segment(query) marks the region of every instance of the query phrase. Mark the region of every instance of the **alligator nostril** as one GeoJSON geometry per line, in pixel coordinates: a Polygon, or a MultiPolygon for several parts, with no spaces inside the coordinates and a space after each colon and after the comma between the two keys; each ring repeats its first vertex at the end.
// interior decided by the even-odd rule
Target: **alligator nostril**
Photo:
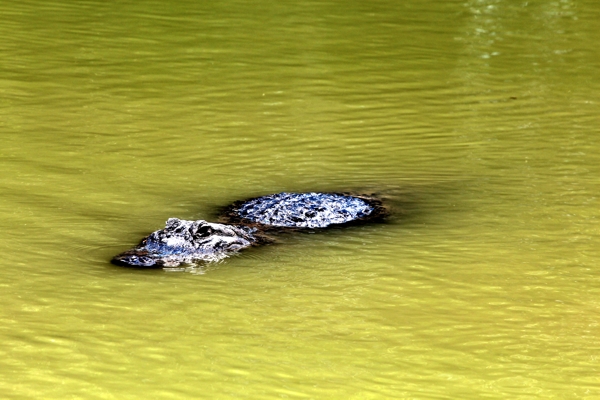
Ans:
{"type": "Polygon", "coordinates": [[[140,267],[158,267],[156,260],[150,257],[144,255],[128,254],[122,254],[114,257],[111,261],[114,264],[123,266],[140,267]]]}

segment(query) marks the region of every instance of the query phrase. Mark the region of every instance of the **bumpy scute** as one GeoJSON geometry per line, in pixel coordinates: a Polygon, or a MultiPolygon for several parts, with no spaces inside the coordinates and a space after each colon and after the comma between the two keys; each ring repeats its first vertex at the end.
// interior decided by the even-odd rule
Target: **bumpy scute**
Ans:
{"type": "Polygon", "coordinates": [[[350,222],[376,219],[385,216],[385,210],[379,200],[371,197],[331,193],[292,193],[282,192],[235,203],[226,210],[225,216],[228,221],[249,224],[261,224],[265,226],[292,228],[323,228],[333,225],[345,224],[350,222]]]}

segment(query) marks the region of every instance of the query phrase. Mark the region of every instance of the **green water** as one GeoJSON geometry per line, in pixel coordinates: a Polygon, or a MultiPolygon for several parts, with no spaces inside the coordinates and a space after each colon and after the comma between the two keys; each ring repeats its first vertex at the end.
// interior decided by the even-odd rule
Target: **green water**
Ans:
{"type": "Polygon", "coordinates": [[[600,399],[600,51],[600,3],[592,1],[415,0],[356,3],[336,1],[226,2],[40,1],[0,2],[0,296],[0,397],[14,399],[218,399],[242,398],[385,399],[600,399]],[[382,195],[393,212],[388,223],[279,237],[279,243],[245,251],[220,263],[178,273],[124,269],[108,264],[112,255],[128,249],[171,217],[215,220],[220,208],[235,200],[282,191],[355,191],[382,195]]]}

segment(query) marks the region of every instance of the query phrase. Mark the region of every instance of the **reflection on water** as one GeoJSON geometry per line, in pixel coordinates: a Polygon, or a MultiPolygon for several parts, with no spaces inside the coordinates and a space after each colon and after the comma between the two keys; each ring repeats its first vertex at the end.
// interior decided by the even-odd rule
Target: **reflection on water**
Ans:
{"type": "Polygon", "coordinates": [[[31,2],[0,4],[0,48],[4,54],[0,79],[1,176],[0,246],[3,256],[0,336],[2,340],[2,398],[138,398],[140,393],[157,398],[517,398],[597,398],[600,394],[597,356],[600,276],[597,272],[600,145],[598,130],[598,58],[595,51],[600,7],[591,2],[484,1],[345,4],[337,2],[262,3],[144,2],[31,2]],[[108,260],[172,218],[215,220],[221,207],[233,201],[283,191],[348,191],[380,194],[393,211],[387,222],[309,234],[278,235],[276,242],[184,273],[132,270],[109,265],[108,260]]]}

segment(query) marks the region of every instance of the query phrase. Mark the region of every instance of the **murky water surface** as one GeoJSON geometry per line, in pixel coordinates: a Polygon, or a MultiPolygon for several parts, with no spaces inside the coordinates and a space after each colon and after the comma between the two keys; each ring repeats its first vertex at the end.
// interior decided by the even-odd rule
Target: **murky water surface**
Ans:
{"type": "Polygon", "coordinates": [[[343,399],[600,399],[600,83],[600,3],[588,0],[532,1],[472,0],[450,1],[294,2],[34,1],[0,3],[0,251],[2,255],[0,278],[0,398],[26,399],[338,398],[343,399]],[[220,263],[175,273],[126,269],[111,265],[108,260],[172,218],[216,220],[219,208],[239,199],[284,191],[348,191],[380,194],[394,212],[387,222],[311,234],[282,235],[277,244],[251,249],[220,263]]]}

